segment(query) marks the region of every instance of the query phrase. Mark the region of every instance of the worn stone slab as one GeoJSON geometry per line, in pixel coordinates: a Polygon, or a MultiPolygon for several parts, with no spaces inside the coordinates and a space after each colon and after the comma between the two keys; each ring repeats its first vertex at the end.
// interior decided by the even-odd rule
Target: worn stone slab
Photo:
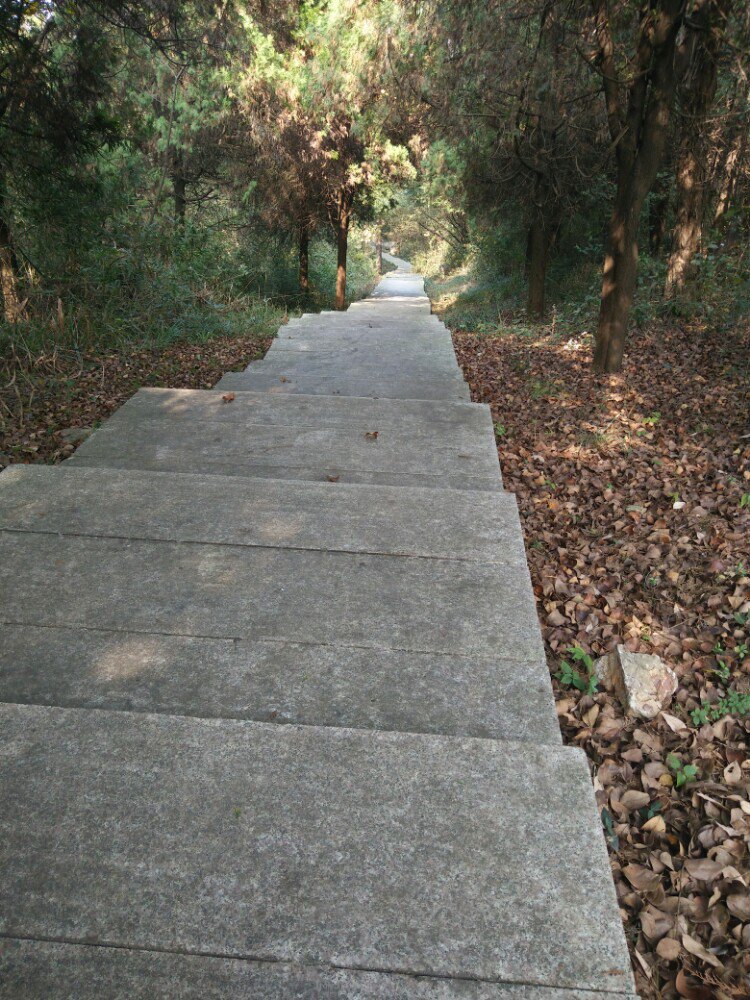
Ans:
{"type": "Polygon", "coordinates": [[[394,357],[386,359],[379,357],[379,351],[363,351],[358,354],[329,353],[321,356],[313,352],[293,355],[278,353],[250,363],[245,370],[246,374],[263,375],[280,380],[283,376],[291,381],[299,379],[324,381],[337,379],[355,383],[366,382],[389,391],[394,379],[419,386],[426,384],[442,385],[446,390],[464,391],[465,386],[463,375],[453,359],[434,355],[415,359],[394,357]]]}
{"type": "Polygon", "coordinates": [[[562,743],[547,668],[542,656],[523,661],[506,659],[500,654],[482,657],[286,642],[202,638],[74,628],[0,625],[0,702],[92,708],[328,726],[483,737],[557,745],[562,743]]]}
{"type": "Polygon", "coordinates": [[[541,660],[543,650],[527,568],[465,561],[349,553],[47,534],[0,532],[0,621],[12,624],[61,626],[232,639],[271,639],[367,648],[385,648],[475,656],[541,660]]]}
{"type": "Polygon", "coordinates": [[[54,997],[58,1000],[108,1000],[276,1000],[502,1000],[628,1000],[624,994],[555,989],[374,972],[308,965],[215,958],[204,956],[0,938],[0,983],[5,983],[6,996],[39,1000],[54,997]]]}
{"type": "Polygon", "coordinates": [[[393,306],[387,303],[378,303],[376,307],[341,313],[323,314],[309,313],[296,317],[292,317],[279,329],[283,330],[303,326],[319,327],[322,332],[327,330],[338,331],[352,327],[382,329],[393,329],[395,325],[416,331],[431,332],[436,329],[447,330],[445,324],[434,314],[426,313],[420,309],[415,310],[411,305],[402,308],[393,306]]]}
{"type": "Polygon", "coordinates": [[[449,365],[452,370],[458,370],[458,363],[452,345],[436,340],[415,340],[401,341],[389,336],[387,340],[378,332],[366,335],[350,335],[330,341],[309,336],[293,338],[282,335],[274,340],[266,355],[268,359],[283,356],[289,360],[293,355],[312,353],[320,357],[339,357],[354,361],[359,360],[373,362],[379,359],[385,360],[392,366],[399,364],[419,366],[437,360],[449,365]]]}
{"type": "Polygon", "coordinates": [[[0,474],[0,529],[267,547],[372,553],[495,562],[507,567],[525,567],[526,561],[515,497],[504,492],[472,492],[465,496],[460,491],[250,479],[239,490],[234,479],[212,476],[65,466],[17,465],[0,474]]]}
{"type": "Polygon", "coordinates": [[[292,396],[237,391],[234,401],[223,403],[223,392],[183,390],[141,390],[80,446],[66,464],[270,478],[326,481],[332,477],[340,482],[478,490],[500,490],[502,485],[489,408],[472,404],[292,396]]]}
{"type": "Polygon", "coordinates": [[[398,321],[388,322],[379,322],[363,320],[359,322],[350,321],[345,324],[333,324],[325,319],[293,325],[288,324],[279,328],[273,343],[308,339],[313,340],[322,347],[327,346],[334,348],[338,343],[345,344],[351,341],[355,343],[368,341],[381,342],[385,345],[397,345],[405,348],[413,346],[438,346],[445,350],[453,351],[453,343],[449,331],[441,324],[407,323],[398,321]]]}
{"type": "Polygon", "coordinates": [[[451,342],[447,338],[437,335],[426,336],[422,334],[406,338],[399,332],[366,329],[343,331],[339,334],[330,332],[324,335],[317,335],[316,331],[304,330],[286,332],[288,328],[283,328],[270,345],[269,352],[284,350],[290,351],[347,352],[352,354],[378,351],[384,354],[391,351],[398,352],[399,356],[416,360],[428,357],[448,357],[455,361],[455,353],[451,342]]]}
{"type": "Polygon", "coordinates": [[[629,961],[585,757],[578,749],[442,737],[6,705],[0,712],[0,866],[0,931],[4,936],[238,958],[577,990],[633,992],[629,961]]]}
{"type": "Polygon", "coordinates": [[[362,378],[355,376],[296,376],[285,381],[278,374],[253,371],[226,374],[217,384],[216,389],[241,391],[266,391],[280,394],[337,395],[391,399],[426,399],[469,402],[470,395],[468,386],[461,380],[432,377],[414,377],[408,371],[397,374],[362,378]]]}

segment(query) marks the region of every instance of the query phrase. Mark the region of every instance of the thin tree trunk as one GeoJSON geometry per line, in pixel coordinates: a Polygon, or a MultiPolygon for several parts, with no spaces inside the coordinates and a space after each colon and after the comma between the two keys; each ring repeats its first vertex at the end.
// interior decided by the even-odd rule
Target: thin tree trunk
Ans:
{"type": "Polygon", "coordinates": [[[540,317],[544,314],[546,293],[546,279],[549,251],[549,235],[547,227],[541,213],[536,212],[529,230],[527,247],[528,265],[528,288],[527,311],[530,316],[540,317]]]}
{"type": "Polygon", "coordinates": [[[339,197],[337,220],[337,272],[335,302],[335,308],[343,311],[346,307],[347,256],[348,244],[348,234],[350,222],[352,199],[352,194],[346,188],[342,188],[339,197]]]}
{"type": "Polygon", "coordinates": [[[299,246],[299,286],[301,291],[304,295],[308,295],[310,286],[309,281],[309,227],[307,223],[303,222],[300,227],[299,246]]]}
{"type": "Polygon", "coordinates": [[[743,128],[736,137],[726,153],[722,167],[722,175],[714,217],[714,224],[718,224],[728,212],[732,205],[740,169],[746,155],[748,139],[748,130],[743,128]]]}
{"type": "Polygon", "coordinates": [[[700,246],[702,233],[705,175],[704,165],[695,147],[694,137],[685,136],[677,159],[676,181],[677,195],[677,209],[671,251],[668,262],[664,293],[666,298],[672,298],[679,289],[683,288],[692,261],[700,246]]]}
{"type": "Polygon", "coordinates": [[[669,204],[669,187],[660,173],[653,187],[648,213],[649,247],[650,252],[653,257],[658,257],[662,249],[666,230],[667,212],[669,204]]]}
{"type": "Polygon", "coordinates": [[[17,322],[20,317],[22,306],[18,293],[15,256],[10,232],[7,222],[2,214],[0,205],[0,286],[2,290],[4,319],[9,325],[17,322]]]}
{"type": "Polygon", "coordinates": [[[186,196],[186,181],[184,176],[181,172],[177,172],[173,177],[174,204],[175,212],[175,221],[180,228],[184,228],[186,217],[186,207],[187,203],[186,196]]]}
{"type": "Polygon", "coordinates": [[[613,373],[620,370],[627,334],[629,316],[633,301],[637,278],[638,256],[638,224],[644,200],[631,190],[632,184],[626,183],[618,193],[610,221],[607,249],[604,262],[601,302],[594,357],[594,369],[601,373],[613,373]]]}
{"type": "Polygon", "coordinates": [[[382,231],[378,229],[376,241],[376,261],[377,275],[381,277],[383,270],[383,259],[382,255],[383,251],[382,235],[382,231]]]}
{"type": "Polygon", "coordinates": [[[728,0],[723,0],[723,10],[719,9],[719,0],[704,0],[694,11],[690,22],[692,32],[688,68],[680,89],[683,114],[680,140],[676,163],[677,210],[665,287],[665,297],[670,298],[683,287],[692,261],[700,247],[703,223],[707,174],[706,167],[706,118],[715,98],[717,83],[717,65],[721,36],[715,28],[720,15],[727,14],[728,0]]]}

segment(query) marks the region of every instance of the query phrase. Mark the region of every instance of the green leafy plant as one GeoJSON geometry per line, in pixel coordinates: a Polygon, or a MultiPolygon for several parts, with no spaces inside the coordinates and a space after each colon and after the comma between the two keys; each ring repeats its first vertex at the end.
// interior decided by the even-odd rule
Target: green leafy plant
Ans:
{"type": "Polygon", "coordinates": [[[740,500],[740,509],[750,509],[750,493],[744,493],[740,500]]]}
{"type": "Polygon", "coordinates": [[[693,724],[697,726],[720,720],[727,716],[745,717],[750,716],[750,693],[744,694],[732,689],[726,696],[714,703],[704,702],[690,713],[693,724]]]}
{"type": "Polygon", "coordinates": [[[650,426],[654,426],[659,423],[661,416],[659,411],[654,411],[653,413],[643,419],[643,423],[650,426]]]}
{"type": "Polygon", "coordinates": [[[566,660],[561,661],[560,670],[556,676],[564,686],[574,688],[586,694],[593,695],[598,691],[598,681],[595,674],[593,658],[580,647],[571,645],[567,649],[568,653],[578,666],[574,666],[566,660]]]}
{"type": "Polygon", "coordinates": [[[604,807],[601,812],[601,818],[605,833],[606,838],[611,848],[616,851],[619,850],[619,838],[615,831],[613,819],[611,813],[604,807]]]}
{"type": "Polygon", "coordinates": [[[672,753],[667,756],[666,760],[668,767],[675,773],[675,784],[677,788],[681,787],[688,782],[693,780],[697,777],[698,771],[697,766],[690,764],[684,764],[676,754],[672,753]]]}
{"type": "Polygon", "coordinates": [[[496,436],[500,438],[506,436],[507,432],[506,426],[499,422],[494,423],[494,428],[496,436]]]}

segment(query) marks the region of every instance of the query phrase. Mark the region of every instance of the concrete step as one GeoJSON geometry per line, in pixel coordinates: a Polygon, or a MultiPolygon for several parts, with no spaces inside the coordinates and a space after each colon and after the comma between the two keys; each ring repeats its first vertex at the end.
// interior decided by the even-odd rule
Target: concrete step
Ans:
{"type": "Polygon", "coordinates": [[[391,368],[398,364],[406,368],[428,364],[438,363],[444,371],[460,372],[455,356],[450,348],[443,348],[438,345],[410,346],[395,344],[385,346],[377,342],[361,341],[351,341],[334,345],[327,345],[314,340],[306,339],[297,341],[276,339],[272,344],[266,356],[267,361],[284,359],[288,362],[293,361],[299,357],[310,355],[320,360],[332,361],[340,365],[356,366],[363,363],[373,366],[383,356],[387,354],[391,368]]]}
{"type": "MultiPolygon", "coordinates": [[[[98,590],[113,605],[124,596],[117,560],[108,550],[104,572],[80,564],[80,538],[140,542],[144,561],[132,579],[134,601],[149,598],[140,581],[170,575],[158,545],[143,549],[142,542],[181,542],[188,557],[197,541],[241,552],[241,547],[285,549],[294,562],[301,549],[313,553],[330,548],[353,553],[410,554],[409,563],[430,566],[437,559],[466,571],[495,562],[499,573],[517,578],[516,598],[533,607],[514,499],[505,494],[399,489],[248,480],[238,489],[235,480],[184,475],[18,466],[0,476],[0,528],[4,529],[10,567],[30,557],[30,546],[55,577],[55,559],[36,539],[51,538],[55,549],[68,536],[72,547],[61,546],[68,581],[75,584],[75,610],[67,622],[24,613],[23,624],[0,626],[0,701],[78,706],[426,732],[442,732],[560,743],[547,667],[538,640],[520,657],[492,647],[486,654],[408,650],[302,641],[179,634],[178,623],[131,621],[129,612],[106,621],[97,615],[98,590]]],[[[249,600],[240,627],[244,631],[254,616],[254,600],[240,579],[221,570],[221,583],[206,582],[178,600],[194,614],[210,589],[240,587],[249,600]]],[[[330,597],[353,622],[358,613],[356,595],[345,587],[330,597]]],[[[287,603],[296,600],[288,585],[270,575],[262,583],[287,603]]],[[[0,620],[17,621],[20,609],[0,604],[0,620]]],[[[315,577],[306,581],[311,594],[319,587],[315,577]]]]}
{"type": "Polygon", "coordinates": [[[443,335],[440,331],[430,332],[421,331],[405,335],[397,330],[365,328],[323,333],[303,327],[291,328],[284,326],[272,341],[270,349],[286,348],[298,349],[298,345],[314,346],[317,350],[334,352],[338,350],[355,349],[359,347],[378,348],[385,350],[395,349],[405,352],[411,352],[418,357],[424,352],[447,354],[455,359],[455,353],[449,336],[443,335]]]}
{"type": "Polygon", "coordinates": [[[241,640],[268,640],[460,655],[536,662],[542,659],[541,637],[525,568],[467,561],[357,553],[176,542],[92,536],[5,532],[0,535],[0,579],[4,587],[0,609],[0,620],[8,623],[241,640]]]}
{"type": "MultiPolygon", "coordinates": [[[[259,963],[294,963],[300,991],[319,966],[325,975],[377,973],[435,977],[459,988],[464,983],[629,993],[634,987],[585,756],[577,749],[440,737],[22,706],[0,708],[0,865],[0,926],[4,937],[100,947],[258,962],[252,974],[270,979],[255,995],[270,996],[287,969],[264,970],[259,963]]],[[[45,959],[19,956],[16,942],[10,968],[39,968],[45,959]]]]}
{"type": "Polygon", "coordinates": [[[0,624],[0,702],[219,718],[247,719],[278,724],[296,724],[507,739],[536,744],[559,745],[561,740],[550,688],[549,673],[542,657],[521,661],[500,655],[485,657],[267,640],[240,640],[72,627],[0,624]]]}
{"type": "Polygon", "coordinates": [[[443,377],[414,377],[407,371],[402,371],[394,376],[388,375],[367,377],[347,376],[299,376],[282,381],[283,376],[258,371],[229,373],[216,384],[216,389],[238,391],[264,391],[282,394],[325,395],[334,395],[388,399],[420,399],[443,400],[450,402],[470,401],[469,387],[461,380],[443,377]]]}
{"type": "Polygon", "coordinates": [[[365,308],[359,311],[351,310],[343,313],[321,314],[309,313],[296,317],[291,317],[281,329],[291,328],[301,325],[311,325],[323,331],[328,330],[334,331],[354,327],[369,327],[381,329],[393,329],[394,325],[405,326],[417,330],[429,330],[436,328],[447,329],[437,315],[420,311],[415,312],[411,307],[399,308],[387,308],[385,303],[379,303],[376,308],[365,308]]]}
{"type": "Polygon", "coordinates": [[[378,331],[369,331],[365,334],[348,335],[331,339],[306,335],[291,337],[284,332],[272,341],[266,358],[282,355],[289,357],[294,353],[313,353],[319,356],[331,357],[368,358],[374,357],[392,364],[398,361],[418,366],[434,359],[444,360],[458,371],[458,364],[451,342],[442,342],[438,337],[398,339],[390,334],[385,335],[378,331]]]}
{"type": "Polygon", "coordinates": [[[425,355],[420,358],[392,356],[387,356],[380,349],[362,350],[358,354],[328,353],[321,355],[314,352],[291,354],[287,352],[279,352],[250,363],[244,371],[248,374],[262,373],[279,379],[285,377],[292,381],[299,378],[321,380],[339,378],[389,386],[394,379],[408,378],[418,385],[429,381],[446,385],[464,387],[463,375],[453,358],[425,355]]]}
{"type": "Polygon", "coordinates": [[[173,541],[421,557],[482,562],[521,568],[527,566],[515,496],[510,493],[389,487],[247,478],[239,487],[234,479],[218,476],[78,467],[66,463],[60,467],[12,465],[0,475],[0,529],[11,531],[80,534],[173,541]]]}
{"type": "Polygon", "coordinates": [[[173,1000],[246,1000],[257,997],[266,1000],[351,1000],[356,997],[368,1000],[626,1000],[626,994],[558,989],[384,973],[277,962],[215,958],[191,954],[139,951],[121,948],[6,939],[0,942],[0,976],[9,997],[40,998],[54,997],[58,1000],[173,1000]]]}
{"type": "Polygon", "coordinates": [[[377,484],[476,490],[499,490],[502,486],[489,408],[475,404],[439,402],[424,400],[402,401],[293,395],[237,391],[234,400],[225,404],[222,391],[147,389],[141,390],[75,451],[68,465],[205,473],[235,476],[377,484]]]}

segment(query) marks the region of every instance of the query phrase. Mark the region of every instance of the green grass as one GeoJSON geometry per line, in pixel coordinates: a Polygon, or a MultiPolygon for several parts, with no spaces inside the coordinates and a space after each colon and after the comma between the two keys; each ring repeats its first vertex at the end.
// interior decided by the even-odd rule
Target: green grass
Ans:
{"type": "MultiPolygon", "coordinates": [[[[188,231],[183,235],[138,232],[103,245],[81,246],[64,282],[54,288],[30,283],[26,319],[12,326],[0,325],[0,354],[7,354],[19,348],[33,356],[55,348],[89,351],[105,349],[123,350],[129,346],[158,347],[176,342],[203,343],[213,338],[273,334],[288,315],[332,307],[336,275],[336,254],[333,245],[321,236],[312,243],[310,254],[311,295],[303,298],[298,289],[296,248],[270,233],[255,234],[239,243],[225,234],[188,231]]],[[[347,289],[350,302],[369,293],[376,281],[374,255],[355,232],[351,241],[347,289]]]]}

